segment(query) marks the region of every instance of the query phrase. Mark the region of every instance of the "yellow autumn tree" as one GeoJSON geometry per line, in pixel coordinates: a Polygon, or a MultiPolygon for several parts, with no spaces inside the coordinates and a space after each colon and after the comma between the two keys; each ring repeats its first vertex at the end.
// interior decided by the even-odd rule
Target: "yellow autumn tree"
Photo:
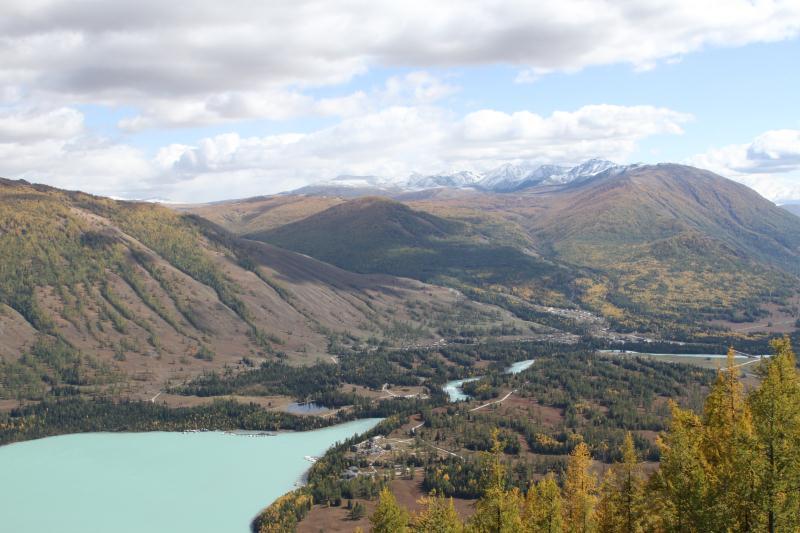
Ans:
{"type": "Polygon", "coordinates": [[[493,433],[493,446],[489,460],[489,469],[484,494],[476,504],[476,511],[469,523],[467,531],[471,533],[519,533],[522,529],[522,520],[521,516],[522,496],[517,488],[506,491],[505,469],[501,461],[501,446],[498,436],[498,432],[496,429],[493,433]]]}
{"type": "Polygon", "coordinates": [[[423,508],[420,512],[412,517],[411,528],[413,531],[421,533],[461,533],[464,527],[456,512],[452,498],[446,498],[440,495],[433,494],[420,500],[423,508]]]}
{"type": "Polygon", "coordinates": [[[387,486],[380,491],[379,500],[374,513],[370,518],[373,533],[407,533],[409,530],[408,526],[409,518],[407,511],[399,506],[394,496],[387,486]]]}
{"type": "Polygon", "coordinates": [[[612,465],[606,473],[601,489],[600,499],[597,510],[598,529],[602,532],[638,533],[646,530],[648,513],[645,504],[645,478],[639,463],[631,433],[627,433],[621,447],[622,460],[612,465]]]}
{"type": "Polygon", "coordinates": [[[563,496],[564,502],[564,520],[568,533],[586,533],[595,531],[595,510],[597,486],[597,478],[590,472],[591,459],[588,447],[584,442],[580,442],[571,453],[568,463],[564,484],[563,496]]]}
{"type": "Polygon", "coordinates": [[[560,533],[564,531],[562,498],[560,489],[553,475],[549,473],[546,477],[531,486],[526,496],[523,513],[523,524],[525,533],[560,533]]]}
{"type": "Polygon", "coordinates": [[[775,355],[760,367],[761,383],[748,399],[753,418],[753,427],[757,442],[758,509],[766,529],[771,533],[778,531],[800,531],[800,378],[789,339],[785,337],[771,342],[775,355]]]}
{"type": "Polygon", "coordinates": [[[731,347],[728,352],[726,368],[720,370],[705,403],[703,418],[703,437],[700,450],[705,460],[709,494],[708,499],[709,527],[721,531],[750,531],[756,528],[758,522],[756,503],[756,495],[758,488],[756,452],[757,448],[753,428],[751,412],[744,393],[744,388],[739,378],[739,369],[735,363],[735,352],[731,347]]]}
{"type": "Polygon", "coordinates": [[[651,507],[654,515],[658,520],[658,529],[667,532],[700,532],[711,531],[710,526],[713,522],[709,511],[710,493],[710,483],[708,479],[708,465],[702,452],[703,426],[699,417],[691,411],[679,408],[674,402],[670,402],[671,420],[669,428],[657,441],[661,451],[660,467],[651,478],[650,483],[652,500],[651,507]]]}

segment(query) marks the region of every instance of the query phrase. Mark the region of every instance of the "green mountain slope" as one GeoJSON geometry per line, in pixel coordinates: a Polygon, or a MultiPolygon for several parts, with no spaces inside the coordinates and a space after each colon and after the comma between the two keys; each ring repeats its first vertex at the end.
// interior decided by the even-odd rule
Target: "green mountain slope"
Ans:
{"type": "Polygon", "coordinates": [[[247,238],[263,241],[306,254],[355,272],[378,272],[410,277],[426,281],[433,281],[451,278],[477,284],[500,283],[511,284],[534,277],[544,278],[556,275],[559,271],[554,266],[511,246],[495,244],[464,222],[440,217],[410,208],[402,203],[382,198],[368,197],[345,202],[301,220],[267,231],[248,234],[247,238]]]}
{"type": "Polygon", "coordinates": [[[603,176],[563,191],[553,197],[542,214],[530,220],[528,227],[543,253],[563,262],[595,270],[602,275],[600,280],[583,280],[585,300],[602,306],[601,300],[636,313],[651,313],[693,320],[709,317],[741,320],[757,317],[759,306],[770,299],[781,300],[793,294],[800,269],[800,220],[761,197],[749,188],[706,171],[679,165],[657,165],[633,168],[619,175],[603,176]]]}
{"type": "Polygon", "coordinates": [[[634,167],[618,175],[600,177],[566,190],[552,204],[548,212],[531,225],[540,239],[553,246],[555,252],[573,259],[583,253],[582,244],[608,246],[654,243],[684,235],[704,236],[740,255],[758,257],[769,262],[791,268],[800,253],[800,223],[788,214],[747,187],[709,172],[685,166],[665,165],[634,167]],[[579,251],[569,252],[570,245],[579,251]]]}
{"type": "MultiPolygon", "coordinates": [[[[37,398],[55,390],[104,392],[150,398],[169,381],[181,381],[206,370],[238,365],[244,360],[287,358],[296,364],[328,359],[331,347],[384,341],[391,345],[438,338],[437,323],[430,315],[455,304],[457,297],[446,290],[403,279],[355,274],[274,246],[239,239],[205,220],[151,204],[122,202],[3,179],[0,185],[0,398],[18,397],[37,398]]],[[[475,322],[495,322],[494,313],[475,311],[475,322]]]]}

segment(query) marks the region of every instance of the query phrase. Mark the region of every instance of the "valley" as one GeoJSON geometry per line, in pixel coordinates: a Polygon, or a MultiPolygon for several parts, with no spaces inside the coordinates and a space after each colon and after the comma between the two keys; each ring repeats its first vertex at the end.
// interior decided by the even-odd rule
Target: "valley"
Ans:
{"type": "Polygon", "coordinates": [[[800,172],[800,0],[611,0],[457,2],[323,1],[2,0],[0,61],[0,533],[800,533],[800,172]]]}
{"type": "MultiPolygon", "coordinates": [[[[798,219],[743,186],[705,171],[678,165],[633,166],[629,167],[598,167],[600,172],[566,183],[535,184],[506,193],[465,186],[394,192],[390,199],[330,195],[325,186],[279,197],[199,207],[191,210],[213,219],[233,232],[298,251],[356,272],[394,274],[457,288],[473,299],[497,304],[524,318],[541,317],[540,306],[590,311],[611,322],[618,331],[662,332],[661,337],[702,334],[767,322],[789,323],[800,318],[797,302],[800,226],[798,219]],[[293,215],[283,224],[276,223],[276,215],[289,204],[293,215]]],[[[362,194],[362,189],[353,187],[352,195],[362,194]]]]}
{"type": "Polygon", "coordinates": [[[381,487],[390,486],[408,506],[431,492],[456,499],[459,517],[469,519],[483,495],[488,453],[500,453],[508,485],[523,490],[549,473],[563,477],[578,444],[590,446],[592,471],[604,473],[628,435],[644,469],[654,470],[663,453],[656,436],[670,430],[671,405],[700,413],[730,346],[739,351],[733,360],[746,388],[759,387],[771,337],[783,331],[798,343],[800,220],[739,186],[703,171],[674,165],[599,168],[598,173],[570,181],[561,177],[498,191],[464,185],[393,191],[392,196],[329,195],[328,189],[195,206],[123,202],[21,182],[0,181],[0,269],[5,274],[0,282],[0,444],[71,433],[232,430],[305,431],[366,419],[384,419],[376,429],[333,448],[314,462],[304,486],[278,499],[254,519],[253,530],[285,522],[302,531],[330,521],[332,530],[350,531],[374,510],[381,487]]]}
{"type": "Polygon", "coordinates": [[[265,359],[280,360],[297,365],[314,363],[349,347],[367,345],[399,346],[413,342],[434,342],[450,321],[445,311],[461,301],[459,320],[475,329],[517,325],[529,332],[529,325],[494,306],[467,302],[457,292],[407,279],[352,273],[289,251],[253,241],[243,241],[199,219],[182,216],[160,206],[118,202],[19,183],[5,182],[0,183],[0,239],[4,253],[0,259],[2,304],[0,348],[3,397],[36,400],[57,389],[148,400],[174,383],[213,369],[241,369],[265,359]]]}

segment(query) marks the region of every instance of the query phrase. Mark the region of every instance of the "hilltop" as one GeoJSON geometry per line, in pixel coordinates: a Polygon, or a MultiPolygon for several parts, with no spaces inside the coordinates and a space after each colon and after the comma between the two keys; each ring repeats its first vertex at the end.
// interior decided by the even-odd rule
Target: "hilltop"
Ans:
{"type": "Polygon", "coordinates": [[[247,234],[246,238],[267,242],[312,256],[350,270],[365,273],[384,273],[409,277],[426,281],[442,281],[445,277],[464,280],[491,279],[503,282],[518,276],[552,275],[556,272],[552,266],[515,248],[493,240],[463,221],[440,217],[420,210],[416,210],[400,202],[378,197],[367,197],[346,201],[297,221],[266,231],[247,234]]]}
{"type": "Polygon", "coordinates": [[[800,271],[800,221],[746,187],[706,171],[679,165],[658,165],[631,168],[616,174],[604,174],[539,201],[543,211],[526,221],[526,228],[543,254],[567,263],[600,271],[607,278],[602,288],[592,287],[594,291],[609,291],[611,303],[623,308],[653,310],[670,317],[689,314],[695,320],[704,315],[737,319],[757,317],[760,303],[777,294],[789,295],[800,271]]]}

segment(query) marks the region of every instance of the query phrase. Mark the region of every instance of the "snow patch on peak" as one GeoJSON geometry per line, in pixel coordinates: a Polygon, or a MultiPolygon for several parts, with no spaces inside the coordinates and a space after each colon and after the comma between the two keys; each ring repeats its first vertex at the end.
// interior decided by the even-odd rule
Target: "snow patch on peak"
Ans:
{"type": "Polygon", "coordinates": [[[462,171],[452,174],[438,174],[430,175],[412,174],[407,180],[405,184],[408,188],[420,190],[421,189],[441,188],[445,187],[450,188],[461,188],[470,187],[474,185],[482,179],[482,175],[469,171],[462,171]]]}
{"type": "Polygon", "coordinates": [[[466,170],[452,173],[432,174],[424,174],[414,173],[403,180],[370,175],[340,175],[333,179],[315,184],[310,188],[337,188],[399,190],[415,191],[440,188],[453,188],[460,189],[471,188],[494,192],[512,192],[536,186],[553,186],[581,182],[604,172],[618,173],[629,167],[618,165],[610,161],[594,158],[572,167],[537,163],[525,160],[505,163],[484,173],[478,173],[466,170]]]}
{"type": "Polygon", "coordinates": [[[609,161],[598,159],[592,159],[573,167],[567,167],[555,165],[532,165],[528,163],[510,166],[507,164],[487,173],[485,179],[479,184],[483,189],[495,192],[510,192],[541,185],[561,185],[578,182],[585,180],[606,171],[625,168],[609,161]]]}

